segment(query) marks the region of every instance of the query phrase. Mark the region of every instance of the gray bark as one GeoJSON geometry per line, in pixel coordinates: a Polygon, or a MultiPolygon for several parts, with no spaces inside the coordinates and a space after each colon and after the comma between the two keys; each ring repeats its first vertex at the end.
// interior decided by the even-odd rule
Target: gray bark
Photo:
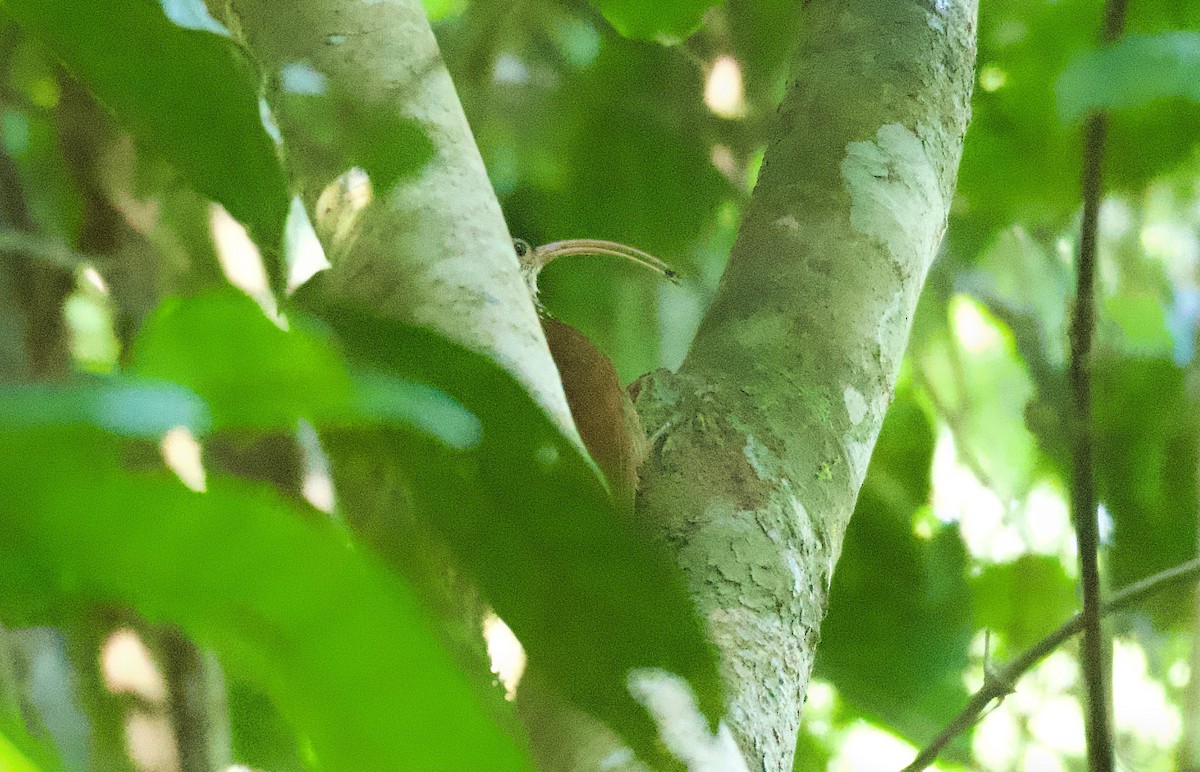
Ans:
{"type": "MultiPolygon", "coordinates": [[[[297,0],[284,6],[273,0],[230,0],[229,25],[259,61],[269,81],[278,85],[286,68],[298,65],[320,72],[330,92],[355,101],[366,112],[391,109],[396,116],[415,120],[434,145],[434,158],[414,177],[402,180],[389,190],[374,190],[372,201],[358,216],[351,239],[324,239],[325,252],[333,265],[325,280],[332,291],[363,303],[381,315],[431,327],[474,350],[490,355],[521,381],[570,438],[578,438],[531,299],[522,278],[505,221],[420,0],[297,0]]],[[[348,169],[328,169],[326,159],[294,152],[289,159],[310,219],[319,223],[318,200],[322,191],[348,169]]]]}
{"type": "Polygon", "coordinates": [[[807,5],[793,75],[758,182],[715,300],[679,373],[657,372],[644,379],[636,404],[654,444],[643,472],[639,509],[676,553],[719,650],[730,697],[728,720],[752,770],[789,770],[830,581],[845,531],[893,390],[919,293],[945,229],[968,118],[975,52],[976,0],[815,0],[807,5]]]}
{"type": "MultiPolygon", "coordinates": [[[[636,404],[653,441],[637,509],[675,552],[721,656],[730,697],[727,725],[749,769],[790,770],[802,706],[841,541],[894,387],[919,292],[943,234],[968,117],[975,51],[976,0],[808,0],[794,70],[759,180],[717,297],[680,372],[651,374],[642,383],[636,404]]],[[[432,326],[505,364],[573,435],[570,419],[490,186],[418,0],[355,3],[342,0],[300,0],[284,12],[268,0],[234,0],[242,37],[271,73],[297,60],[326,75],[332,86],[417,119],[435,142],[437,157],[421,176],[376,194],[345,254],[333,253],[335,285],[381,312],[432,326]]],[[[637,769],[606,731],[568,709],[534,701],[529,711],[532,739],[547,769],[637,769]]],[[[647,682],[648,701],[664,707],[664,733],[686,738],[695,721],[670,687],[647,682]]],[[[732,741],[681,752],[693,769],[718,769],[732,741]]],[[[306,208],[314,212],[316,184],[303,182],[306,208]]],[[[291,159],[302,175],[316,173],[301,157],[291,159]]]]}

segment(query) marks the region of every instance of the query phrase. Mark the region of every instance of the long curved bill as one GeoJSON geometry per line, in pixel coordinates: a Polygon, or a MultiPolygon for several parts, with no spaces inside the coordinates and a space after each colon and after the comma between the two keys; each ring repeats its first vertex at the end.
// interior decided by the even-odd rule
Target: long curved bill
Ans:
{"type": "Polygon", "coordinates": [[[554,242],[536,247],[534,251],[540,267],[558,257],[581,255],[607,255],[624,258],[659,273],[672,282],[678,283],[678,273],[665,262],[642,250],[612,241],[589,239],[572,239],[554,242]]]}

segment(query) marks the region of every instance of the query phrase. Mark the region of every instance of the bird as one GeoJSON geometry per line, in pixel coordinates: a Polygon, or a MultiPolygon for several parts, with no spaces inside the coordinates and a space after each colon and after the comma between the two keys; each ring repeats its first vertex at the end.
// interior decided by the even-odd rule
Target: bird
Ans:
{"type": "Polygon", "coordinates": [[[558,241],[535,247],[518,237],[513,243],[525,281],[533,298],[549,349],[558,370],[572,417],[585,447],[604,476],[616,506],[623,511],[632,511],[638,486],[637,470],[647,453],[646,435],[630,396],[621,384],[614,365],[585,335],[550,314],[540,301],[537,283],[539,272],[551,261],[560,257],[579,255],[609,255],[623,258],[655,272],[678,284],[679,275],[670,265],[646,252],[617,242],[593,239],[573,239],[558,241]]]}

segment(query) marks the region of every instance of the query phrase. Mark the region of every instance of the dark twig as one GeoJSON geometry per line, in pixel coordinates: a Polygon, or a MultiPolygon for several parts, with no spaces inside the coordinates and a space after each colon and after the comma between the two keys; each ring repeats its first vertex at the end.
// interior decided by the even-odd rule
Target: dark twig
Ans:
{"type": "MultiPolygon", "coordinates": [[[[1091,363],[1095,321],[1095,283],[1099,211],[1102,195],[1102,164],[1108,124],[1107,114],[1098,111],[1086,121],[1082,180],[1083,210],[1078,261],[1075,305],[1071,323],[1071,357],[1068,376],[1072,398],[1072,466],[1071,509],[1076,530],[1083,600],[1082,621],[1083,626],[1082,665],[1086,696],[1088,762],[1091,772],[1112,772],[1113,752],[1107,687],[1109,658],[1101,625],[1100,601],[1101,587],[1098,565],[1098,543],[1097,502],[1094,480],[1094,445],[1091,398],[1091,363]]],[[[1122,32],[1126,0],[1109,0],[1106,4],[1103,38],[1106,43],[1113,41],[1122,32]]]]}
{"type": "MultiPolygon", "coordinates": [[[[1011,693],[1017,681],[1035,665],[1084,628],[1084,618],[1081,612],[1002,668],[987,674],[984,684],[959,713],[934,740],[929,743],[903,772],[919,772],[934,763],[942,749],[960,734],[974,725],[985,708],[994,700],[1001,699],[1011,693]]],[[[1200,578],[1200,559],[1194,559],[1127,586],[1113,595],[1100,609],[1101,617],[1118,612],[1133,606],[1150,596],[1184,581],[1195,581],[1200,578]]]]}
{"type": "Polygon", "coordinates": [[[1076,531],[1083,602],[1082,620],[1083,624],[1082,663],[1087,705],[1087,739],[1089,767],[1093,772],[1108,772],[1113,766],[1107,690],[1107,656],[1099,611],[1100,599],[1100,579],[1098,565],[1098,544],[1097,501],[1094,484],[1093,432],[1091,402],[1091,364],[1095,314],[1094,285],[1097,219],[1101,194],[1100,163],[1107,127],[1106,117],[1100,113],[1087,121],[1084,178],[1084,211],[1078,263],[1078,278],[1074,312],[1071,327],[1071,360],[1068,374],[1072,399],[1072,457],[1071,510],[1076,531]]]}

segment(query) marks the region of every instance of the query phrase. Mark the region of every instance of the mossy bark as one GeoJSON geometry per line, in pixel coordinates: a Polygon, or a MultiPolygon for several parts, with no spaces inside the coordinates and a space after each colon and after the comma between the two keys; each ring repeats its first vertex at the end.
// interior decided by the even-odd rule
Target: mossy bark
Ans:
{"type": "Polygon", "coordinates": [[[755,190],[718,293],[679,372],[654,372],[643,381],[636,404],[655,445],[643,469],[639,511],[674,549],[718,646],[731,698],[728,720],[752,769],[788,770],[831,581],[845,531],[893,390],[920,291],[945,229],[969,113],[975,51],[975,0],[815,0],[807,4],[793,74],[755,190]]]}

